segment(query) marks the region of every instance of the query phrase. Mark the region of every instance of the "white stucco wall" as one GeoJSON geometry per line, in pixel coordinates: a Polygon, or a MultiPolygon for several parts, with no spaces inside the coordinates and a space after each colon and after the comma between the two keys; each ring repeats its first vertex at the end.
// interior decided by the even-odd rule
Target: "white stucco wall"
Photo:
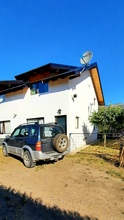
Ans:
{"type": "MultiPolygon", "coordinates": [[[[61,79],[54,81],[49,82],[49,93],[30,95],[30,89],[24,89],[20,91],[10,93],[5,95],[5,101],[0,104],[0,121],[4,121],[9,120],[11,121],[11,131],[17,126],[22,123],[26,123],[26,119],[33,118],[44,117],[46,123],[55,121],[55,116],[59,115],[57,114],[58,109],[62,109],[61,115],[67,115],[67,135],[69,136],[70,133],[77,133],[75,134],[84,133],[88,133],[93,131],[93,126],[91,126],[88,120],[89,115],[92,110],[97,110],[98,104],[96,96],[90,75],[90,71],[85,71],[81,76],[71,80],[67,78],[61,79]],[[79,127],[78,130],[75,126],[75,117],[79,117],[79,127]],[[77,94],[77,97],[73,99],[73,94],[77,94]]],[[[88,140],[81,136],[80,145],[85,145],[88,140]]],[[[72,149],[76,147],[72,140],[71,147],[72,149]]],[[[76,144],[77,148],[79,146],[76,144]]]]}
{"type": "Polygon", "coordinates": [[[73,126],[73,132],[75,132],[75,125],[74,127],[75,121],[75,117],[73,116],[76,116],[80,118],[80,126],[78,130],[78,132],[82,132],[82,126],[84,125],[88,126],[88,131],[91,131],[92,127],[92,126],[89,125],[89,123],[88,119],[90,114],[93,110],[97,110],[98,106],[98,102],[97,99],[92,82],[89,71],[86,71],[79,77],[75,79],[69,81],[69,85],[70,95],[72,98],[73,94],[77,94],[77,98],[74,98],[74,100],[70,99],[69,107],[70,111],[68,111],[72,114],[69,114],[70,127],[70,129],[72,124],[73,126]]]}
{"type": "Polygon", "coordinates": [[[57,109],[62,109],[62,113],[60,113],[64,115],[68,114],[69,110],[69,104],[68,100],[69,94],[67,79],[62,79],[64,80],[58,80],[54,82],[50,82],[49,85],[49,93],[31,95],[30,93],[30,89],[25,90],[25,89],[20,92],[13,92],[9,94],[5,95],[5,102],[1,103],[0,106],[0,110],[1,112],[0,117],[0,121],[12,120],[11,121],[11,126],[12,131],[18,124],[25,123],[27,118],[33,118],[44,117],[45,119],[45,123],[52,122],[56,121],[55,120],[55,116],[59,115],[58,114],[57,111],[59,110],[57,109]],[[16,115],[16,117],[13,116],[16,115]]]}
{"type": "Polygon", "coordinates": [[[71,147],[72,149],[78,147],[78,145],[82,146],[86,144],[87,143],[94,141],[96,138],[96,134],[97,130],[94,130],[94,127],[90,124],[88,119],[92,111],[97,110],[98,108],[98,103],[97,98],[95,93],[93,84],[90,76],[90,72],[89,71],[85,71],[87,72],[82,73],[80,77],[76,78],[77,79],[70,80],[69,85],[70,91],[70,95],[72,98],[74,94],[77,94],[77,97],[72,100],[73,99],[70,99],[69,108],[70,109],[69,112],[70,112],[68,118],[69,121],[68,126],[69,131],[74,134],[71,135],[71,147]],[[78,117],[79,117],[79,128],[76,129],[75,126],[75,118],[78,117]],[[89,135],[89,133],[94,133],[93,135],[89,135]]]}

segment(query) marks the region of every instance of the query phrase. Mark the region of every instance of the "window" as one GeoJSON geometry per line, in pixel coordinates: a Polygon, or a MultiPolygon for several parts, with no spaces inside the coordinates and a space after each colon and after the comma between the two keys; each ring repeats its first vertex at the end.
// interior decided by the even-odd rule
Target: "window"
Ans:
{"type": "Polygon", "coordinates": [[[95,107],[96,98],[94,98],[94,105],[95,107]]]}
{"type": "Polygon", "coordinates": [[[43,93],[48,92],[48,83],[44,83],[40,82],[39,81],[38,86],[39,93],[43,93]]]}
{"type": "Polygon", "coordinates": [[[43,117],[41,118],[33,118],[27,119],[27,123],[36,123],[43,124],[44,122],[44,118],[43,117]]]}
{"type": "Polygon", "coordinates": [[[37,137],[37,132],[38,132],[36,127],[32,126],[30,130],[30,137],[35,137],[33,138],[37,137]]]}
{"type": "Polygon", "coordinates": [[[27,137],[29,133],[29,128],[27,126],[23,126],[25,127],[17,128],[15,129],[12,134],[12,137],[27,137]]]}
{"type": "Polygon", "coordinates": [[[38,92],[37,84],[32,84],[30,88],[31,92],[31,95],[37,94],[38,92]]]}
{"type": "Polygon", "coordinates": [[[29,132],[29,128],[27,127],[22,127],[19,135],[20,137],[24,137],[28,136],[29,132]]]}
{"type": "Polygon", "coordinates": [[[10,121],[3,121],[1,122],[0,123],[0,134],[7,134],[11,133],[11,130],[10,121]]]}
{"type": "Polygon", "coordinates": [[[75,119],[75,128],[78,129],[79,127],[79,117],[76,116],[75,119]]]}
{"type": "Polygon", "coordinates": [[[16,128],[18,129],[14,130],[13,134],[12,132],[12,137],[18,137],[20,132],[20,128],[16,128]]]}
{"type": "Polygon", "coordinates": [[[55,125],[51,126],[44,126],[40,128],[40,132],[41,138],[52,138],[56,136],[58,134],[63,134],[63,129],[61,127],[57,126],[53,126],[55,125]]]}
{"type": "Polygon", "coordinates": [[[48,92],[48,83],[36,82],[38,83],[35,83],[31,84],[30,88],[31,92],[31,95],[34,95],[35,94],[48,92]]]}

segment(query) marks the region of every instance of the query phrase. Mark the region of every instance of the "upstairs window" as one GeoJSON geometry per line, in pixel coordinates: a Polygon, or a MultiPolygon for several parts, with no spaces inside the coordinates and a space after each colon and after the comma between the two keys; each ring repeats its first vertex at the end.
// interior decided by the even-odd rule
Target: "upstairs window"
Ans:
{"type": "Polygon", "coordinates": [[[36,82],[38,83],[35,83],[31,84],[30,88],[31,92],[31,96],[32,95],[40,93],[44,93],[48,92],[48,83],[36,82]]]}
{"type": "Polygon", "coordinates": [[[30,88],[31,92],[31,95],[37,94],[38,93],[38,89],[37,84],[31,84],[30,88]]]}

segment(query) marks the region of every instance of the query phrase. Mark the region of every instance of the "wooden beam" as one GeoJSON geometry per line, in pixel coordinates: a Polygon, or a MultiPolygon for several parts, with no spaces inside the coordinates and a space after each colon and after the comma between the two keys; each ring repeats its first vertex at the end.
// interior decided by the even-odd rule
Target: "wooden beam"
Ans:
{"type": "Polygon", "coordinates": [[[91,69],[90,70],[91,76],[93,83],[96,94],[98,101],[99,105],[104,105],[105,103],[104,104],[104,99],[102,90],[100,81],[99,74],[96,67],[95,67],[91,69]]]}

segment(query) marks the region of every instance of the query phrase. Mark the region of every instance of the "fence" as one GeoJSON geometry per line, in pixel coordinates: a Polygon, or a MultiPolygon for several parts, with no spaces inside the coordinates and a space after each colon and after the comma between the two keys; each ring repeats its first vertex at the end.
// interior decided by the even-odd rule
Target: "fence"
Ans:
{"type": "Polygon", "coordinates": [[[123,147],[121,152],[120,143],[120,137],[117,133],[116,135],[110,134],[106,134],[106,147],[104,146],[103,135],[104,134],[91,134],[87,133],[81,134],[73,134],[75,133],[71,134],[70,133],[71,151],[73,152],[77,152],[78,150],[78,156],[81,160],[85,160],[86,159],[88,164],[93,162],[96,163],[98,159],[102,159],[100,163],[101,166],[103,163],[103,161],[108,162],[116,166],[117,167],[124,167],[124,149],[123,147]],[[80,150],[83,149],[82,151],[80,150]],[[96,136],[96,140],[95,138],[96,136]]]}
{"type": "MultiPolygon", "coordinates": [[[[103,133],[70,133],[69,137],[70,143],[70,151],[76,150],[80,148],[84,148],[88,145],[96,141],[102,141],[103,139],[103,133]]],[[[119,134],[115,133],[107,133],[106,136],[107,141],[111,139],[119,139],[119,134]]]]}

